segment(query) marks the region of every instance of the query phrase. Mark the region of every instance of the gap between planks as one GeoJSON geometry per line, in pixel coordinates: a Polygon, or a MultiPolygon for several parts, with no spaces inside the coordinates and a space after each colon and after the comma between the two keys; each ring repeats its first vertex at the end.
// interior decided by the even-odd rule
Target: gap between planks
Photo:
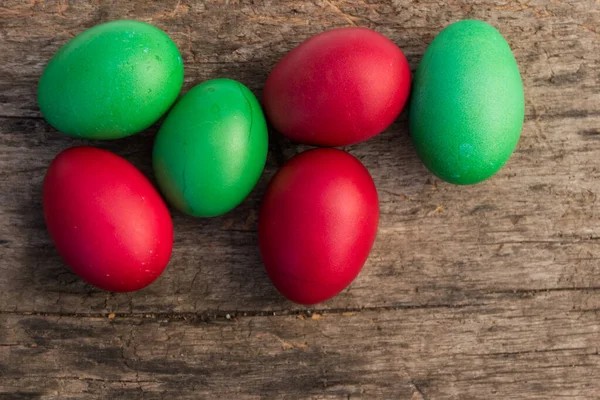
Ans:
{"type": "MultiPolygon", "coordinates": [[[[180,321],[202,321],[207,322],[217,320],[232,320],[247,317],[303,316],[309,319],[315,315],[350,316],[363,312],[376,312],[410,310],[443,309],[458,309],[484,307],[489,305],[489,302],[474,302],[472,303],[444,304],[404,304],[387,306],[313,309],[309,308],[303,309],[282,309],[257,311],[247,310],[206,310],[202,312],[175,312],[157,313],[153,312],[113,313],[109,311],[89,313],[68,312],[70,313],[54,312],[10,311],[0,311],[0,315],[31,316],[81,318],[123,318],[180,321]]],[[[519,289],[484,292],[488,295],[509,295],[520,298],[525,297],[533,297],[539,294],[554,292],[600,292],[600,286],[592,286],[588,287],[573,287],[537,289],[519,289]]]]}

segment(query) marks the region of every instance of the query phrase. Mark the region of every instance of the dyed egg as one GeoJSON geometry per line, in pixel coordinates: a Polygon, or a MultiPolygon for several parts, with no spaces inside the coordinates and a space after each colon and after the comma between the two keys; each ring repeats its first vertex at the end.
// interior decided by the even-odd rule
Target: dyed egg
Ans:
{"type": "Polygon", "coordinates": [[[522,81],[516,61],[508,44],[497,30],[485,22],[473,20],[465,20],[450,25],[437,36],[426,51],[415,75],[409,116],[411,137],[418,155],[430,171],[447,182],[464,185],[480,182],[495,174],[509,159],[518,142],[524,119],[524,97],[522,81]]]}
{"type": "Polygon", "coordinates": [[[168,115],[160,129],[155,141],[153,153],[153,166],[160,189],[171,205],[183,212],[198,217],[212,217],[228,212],[242,202],[256,184],[264,168],[268,147],[268,135],[266,122],[258,101],[249,89],[240,83],[229,79],[215,79],[201,84],[193,88],[178,101],[168,115]]]}
{"type": "Polygon", "coordinates": [[[83,32],[64,45],[54,56],[46,67],[40,79],[38,89],[38,101],[41,112],[47,121],[58,130],[72,136],[94,139],[116,139],[140,132],[154,123],[166,112],[177,98],[183,84],[183,63],[175,43],[161,30],[151,25],[139,21],[121,20],[98,25],[83,32]]]}
{"type": "Polygon", "coordinates": [[[60,255],[73,272],[89,283],[105,290],[117,292],[135,291],[152,283],[164,270],[170,258],[173,244],[173,229],[170,214],[159,194],[142,173],[126,160],[110,152],[90,147],[76,147],[64,151],[55,158],[49,167],[43,183],[43,210],[48,231],[60,255]]]}
{"type": "Polygon", "coordinates": [[[260,253],[268,275],[280,293],[294,302],[304,304],[314,304],[331,298],[348,286],[358,274],[366,261],[376,237],[379,215],[378,195],[372,179],[366,168],[354,157],[340,150],[323,148],[308,151],[294,157],[281,168],[271,180],[261,204],[258,226],[260,253]]]}
{"type": "Polygon", "coordinates": [[[364,28],[339,28],[322,33],[305,41],[286,55],[274,68],[268,77],[264,89],[264,105],[267,116],[275,128],[284,135],[295,141],[308,144],[327,146],[342,146],[364,141],[384,131],[398,116],[404,106],[410,91],[411,73],[406,59],[399,47],[386,37],[374,31],[364,28]]]}

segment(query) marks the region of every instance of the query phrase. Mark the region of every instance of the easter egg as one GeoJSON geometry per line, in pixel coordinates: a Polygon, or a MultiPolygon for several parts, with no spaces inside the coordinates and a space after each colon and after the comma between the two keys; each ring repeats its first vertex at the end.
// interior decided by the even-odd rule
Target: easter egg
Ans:
{"type": "Polygon", "coordinates": [[[249,89],[239,82],[228,79],[215,79],[201,84],[193,88],[180,99],[169,113],[161,127],[155,141],[153,152],[153,166],[159,186],[169,203],[182,212],[198,217],[212,217],[228,212],[242,202],[256,184],[264,168],[268,147],[268,135],[266,122],[258,101],[249,89]]]}
{"type": "Polygon", "coordinates": [[[441,179],[451,183],[463,185],[477,183],[494,175],[509,159],[518,142],[524,119],[524,95],[522,81],[516,61],[507,42],[495,28],[485,22],[473,20],[464,20],[450,25],[436,37],[426,51],[415,75],[409,115],[409,122],[412,141],[419,156],[429,170],[441,179]]]}
{"type": "Polygon", "coordinates": [[[366,168],[353,156],[341,150],[322,148],[307,151],[294,157],[281,168],[271,180],[262,201],[259,214],[258,229],[260,253],[268,275],[279,292],[292,301],[301,304],[313,304],[324,301],[336,295],[350,284],[359,273],[367,259],[376,237],[379,215],[378,195],[372,179],[366,168]]]}
{"type": "Polygon", "coordinates": [[[183,84],[183,63],[175,43],[160,29],[143,22],[127,20],[119,20],[98,25],[79,34],[63,46],[52,58],[44,70],[38,85],[38,101],[41,113],[48,122],[58,130],[69,135],[91,139],[114,139],[132,135],[145,129],[158,120],[170,107],[177,98],[183,84]]]}
{"type": "Polygon", "coordinates": [[[411,81],[411,72],[404,54],[390,39],[374,31],[364,28],[340,28],[324,32],[305,41],[288,53],[274,68],[268,77],[264,89],[264,105],[266,115],[277,131],[295,141],[308,144],[324,146],[342,146],[364,141],[384,131],[398,116],[405,104],[410,91],[411,81]]]}
{"type": "Polygon", "coordinates": [[[126,160],[110,152],[92,147],[74,147],[61,152],[50,164],[43,183],[43,209],[47,228],[59,254],[74,273],[89,283],[105,290],[117,292],[137,291],[155,281],[165,268],[170,259],[173,242],[173,229],[170,214],[160,195],[142,173],[126,160]]]}

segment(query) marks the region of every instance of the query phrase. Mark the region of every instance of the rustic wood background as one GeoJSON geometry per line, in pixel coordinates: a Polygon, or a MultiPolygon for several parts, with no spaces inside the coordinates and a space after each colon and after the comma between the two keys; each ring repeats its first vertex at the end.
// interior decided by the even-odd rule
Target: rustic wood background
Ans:
{"type": "MultiPolygon", "coordinates": [[[[0,399],[210,399],[299,398],[322,399],[583,399],[600,398],[600,225],[597,197],[600,193],[600,2],[568,0],[388,1],[383,0],[241,1],[117,1],[108,2],[0,0],[0,399]],[[346,148],[368,166],[379,190],[382,214],[378,238],[368,263],[351,287],[332,300],[311,309],[295,305],[280,297],[263,272],[257,248],[256,224],[258,203],[268,181],[280,164],[305,148],[273,135],[267,168],[257,188],[239,208],[223,217],[203,220],[174,213],[175,245],[172,261],[163,276],[147,289],[131,294],[107,294],[81,282],[63,265],[46,232],[41,209],[41,181],[52,158],[62,149],[90,142],[72,139],[55,131],[41,117],[36,104],[36,84],[47,61],[69,38],[98,23],[123,18],[139,19],[159,26],[177,42],[186,64],[185,90],[209,78],[229,77],[247,84],[258,96],[269,70],[284,54],[306,38],[330,28],[352,25],[370,27],[390,37],[404,50],[413,70],[436,34],[452,21],[468,18],[484,19],[497,27],[510,43],[521,69],[526,93],[526,120],[518,148],[506,167],[492,179],[471,187],[451,186],[433,177],[417,159],[408,137],[406,113],[387,131],[370,141],[346,148]]],[[[124,156],[151,177],[151,151],[155,127],[142,134],[118,141],[92,143],[124,156]]]]}

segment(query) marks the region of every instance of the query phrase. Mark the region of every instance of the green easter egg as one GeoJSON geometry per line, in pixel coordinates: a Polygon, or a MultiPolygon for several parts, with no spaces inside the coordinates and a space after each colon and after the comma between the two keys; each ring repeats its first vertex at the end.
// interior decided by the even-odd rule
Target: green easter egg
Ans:
{"type": "Polygon", "coordinates": [[[83,32],[64,45],[49,62],[40,79],[38,89],[38,101],[41,112],[47,121],[58,130],[72,136],[94,139],[116,139],[140,132],[154,123],[166,112],[177,98],[183,84],[183,63],[176,45],[163,31],[149,24],[137,21],[121,20],[98,25],[83,32]]]}
{"type": "Polygon", "coordinates": [[[170,204],[185,213],[198,217],[211,217],[226,213],[242,202],[255,186],[264,168],[268,147],[268,134],[266,122],[261,108],[256,98],[248,88],[239,82],[228,79],[214,79],[194,87],[180,99],[169,113],[159,131],[154,144],[153,155],[153,168],[160,188],[170,204]]]}
{"type": "Polygon", "coordinates": [[[484,22],[473,20],[463,20],[450,25],[437,36],[428,48],[415,74],[409,116],[411,137],[417,153],[428,169],[440,178],[448,182],[461,185],[472,184],[485,180],[500,170],[510,157],[518,142],[524,119],[524,97],[522,81],[516,61],[507,42],[495,28],[484,22]]]}

